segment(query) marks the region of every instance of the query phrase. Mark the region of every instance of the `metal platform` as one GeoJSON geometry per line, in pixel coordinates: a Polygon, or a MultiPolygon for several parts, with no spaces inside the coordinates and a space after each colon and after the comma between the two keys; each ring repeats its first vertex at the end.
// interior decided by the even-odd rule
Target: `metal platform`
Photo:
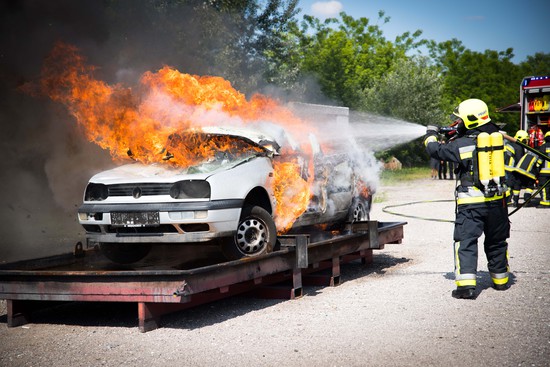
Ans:
{"type": "Polygon", "coordinates": [[[372,262],[372,250],[383,248],[385,244],[402,243],[404,222],[382,222],[371,221],[355,223],[350,226],[349,234],[331,236],[327,239],[311,242],[309,235],[280,236],[281,250],[255,258],[213,264],[190,269],[171,268],[166,266],[131,269],[109,269],[98,250],[85,250],[78,244],[73,253],[0,265],[0,299],[7,299],[7,326],[14,327],[31,322],[32,312],[38,304],[47,305],[47,301],[136,302],[138,307],[139,331],[144,332],[159,328],[162,315],[245,292],[252,292],[261,297],[294,299],[303,295],[302,285],[338,285],[340,281],[340,264],[359,259],[366,264],[372,262]],[[328,275],[321,274],[323,270],[328,271],[328,275]]]}

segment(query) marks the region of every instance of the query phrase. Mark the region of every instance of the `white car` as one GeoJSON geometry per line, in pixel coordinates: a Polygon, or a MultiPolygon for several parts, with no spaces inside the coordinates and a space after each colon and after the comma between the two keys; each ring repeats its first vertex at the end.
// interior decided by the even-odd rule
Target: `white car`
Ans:
{"type": "Polygon", "coordinates": [[[373,192],[363,186],[352,160],[345,153],[325,155],[311,138],[313,160],[293,150],[292,158],[280,153],[280,144],[264,133],[240,129],[211,127],[193,131],[208,139],[231,139],[233,149],[220,150],[197,164],[183,168],[172,167],[166,164],[151,164],[131,163],[97,174],[91,178],[85,190],[83,203],[78,210],[79,223],[85,228],[88,245],[98,245],[107,258],[118,263],[132,263],[144,258],[154,244],[169,243],[200,243],[214,240],[219,242],[223,253],[227,259],[257,256],[277,249],[277,220],[283,213],[277,213],[278,204],[274,184],[277,163],[290,159],[300,165],[302,179],[312,187],[307,207],[292,223],[291,231],[314,225],[338,226],[348,221],[359,221],[368,219],[373,192]],[[314,168],[307,166],[312,160],[314,168]]]}

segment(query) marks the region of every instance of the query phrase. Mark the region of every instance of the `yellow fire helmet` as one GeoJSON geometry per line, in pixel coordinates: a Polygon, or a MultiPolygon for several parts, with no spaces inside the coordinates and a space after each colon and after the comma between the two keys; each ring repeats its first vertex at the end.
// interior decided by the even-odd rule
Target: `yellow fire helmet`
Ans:
{"type": "Polygon", "coordinates": [[[520,141],[521,142],[526,143],[529,137],[528,133],[524,130],[518,130],[515,135],[514,138],[520,141]]]}
{"type": "Polygon", "coordinates": [[[479,99],[467,99],[458,105],[453,112],[454,115],[461,118],[464,122],[466,129],[472,129],[481,126],[491,121],[486,103],[479,99]]]}
{"type": "Polygon", "coordinates": [[[550,129],[549,131],[545,133],[544,137],[545,139],[549,137],[550,137],[550,129]]]}

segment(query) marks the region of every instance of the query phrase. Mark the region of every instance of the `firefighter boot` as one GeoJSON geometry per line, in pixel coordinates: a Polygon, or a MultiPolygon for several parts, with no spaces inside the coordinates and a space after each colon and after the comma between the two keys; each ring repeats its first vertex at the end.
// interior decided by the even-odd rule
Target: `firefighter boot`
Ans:
{"type": "Polygon", "coordinates": [[[506,284],[493,284],[493,288],[496,290],[501,291],[507,290],[509,287],[508,283],[504,283],[506,284]]]}
{"type": "Polygon", "coordinates": [[[458,299],[475,299],[477,296],[475,290],[475,288],[467,287],[462,287],[458,286],[457,289],[452,291],[452,297],[458,299]]]}
{"type": "Polygon", "coordinates": [[[524,197],[523,198],[525,207],[526,206],[532,206],[530,202],[531,200],[532,195],[533,194],[525,192],[527,193],[524,193],[524,197]]]}

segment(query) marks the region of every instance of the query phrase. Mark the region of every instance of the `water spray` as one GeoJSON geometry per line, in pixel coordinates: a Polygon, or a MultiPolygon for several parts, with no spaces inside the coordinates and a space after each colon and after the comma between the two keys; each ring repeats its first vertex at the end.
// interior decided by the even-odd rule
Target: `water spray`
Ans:
{"type": "Polygon", "coordinates": [[[380,151],[398,146],[414,140],[424,135],[426,127],[422,125],[403,120],[365,113],[355,113],[352,122],[350,122],[350,129],[353,135],[360,144],[364,144],[374,151],[380,151]]]}

